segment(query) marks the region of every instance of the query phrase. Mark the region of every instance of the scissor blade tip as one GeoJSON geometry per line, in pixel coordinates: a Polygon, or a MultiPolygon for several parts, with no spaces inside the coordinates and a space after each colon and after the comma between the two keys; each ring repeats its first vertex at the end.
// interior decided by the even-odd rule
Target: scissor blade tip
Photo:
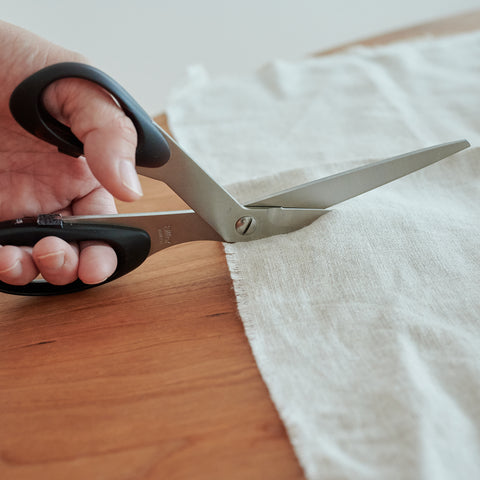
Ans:
{"type": "MultiPolygon", "coordinates": [[[[442,158],[446,158],[448,156],[452,155],[465,149],[470,147],[471,145],[469,141],[465,139],[461,139],[459,140],[451,141],[431,147],[430,149],[435,151],[441,152],[442,158]]],[[[419,151],[420,154],[423,151],[419,151]]],[[[428,151],[429,148],[425,149],[428,151]]]]}
{"type": "Polygon", "coordinates": [[[463,140],[459,140],[451,143],[458,145],[461,149],[464,149],[470,147],[471,145],[469,141],[465,139],[461,139],[463,140]]]}

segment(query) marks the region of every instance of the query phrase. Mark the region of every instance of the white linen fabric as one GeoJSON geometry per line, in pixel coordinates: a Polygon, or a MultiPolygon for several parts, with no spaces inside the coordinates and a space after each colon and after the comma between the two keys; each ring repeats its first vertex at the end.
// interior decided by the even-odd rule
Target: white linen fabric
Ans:
{"type": "Polygon", "coordinates": [[[334,207],[332,211],[301,231],[249,243],[224,245],[241,315],[256,361],[308,479],[480,479],[480,147],[480,32],[437,39],[431,38],[374,48],[356,48],[340,54],[292,63],[277,61],[251,75],[210,78],[200,66],[192,69],[186,81],[171,94],[168,115],[174,136],[218,180],[243,201],[376,160],[435,144],[466,137],[472,144],[472,148],[397,181],[334,207]]]}

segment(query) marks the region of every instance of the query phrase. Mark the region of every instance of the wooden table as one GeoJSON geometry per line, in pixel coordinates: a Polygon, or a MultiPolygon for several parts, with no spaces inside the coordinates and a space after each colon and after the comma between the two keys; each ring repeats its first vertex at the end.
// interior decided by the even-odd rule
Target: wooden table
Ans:
{"type": "MultiPolygon", "coordinates": [[[[172,248],[157,254],[132,274],[112,284],[78,294],[48,298],[0,296],[0,479],[113,479],[295,479],[304,478],[285,431],[258,371],[237,311],[235,298],[221,243],[200,242],[172,248]]],[[[358,42],[369,45],[389,42],[426,33],[445,34],[480,28],[480,11],[358,42]]],[[[122,204],[118,206],[123,212],[157,210],[160,204],[166,209],[184,208],[182,204],[166,187],[158,191],[158,183],[146,179],[144,183],[145,198],[133,205],[122,204]]]]}

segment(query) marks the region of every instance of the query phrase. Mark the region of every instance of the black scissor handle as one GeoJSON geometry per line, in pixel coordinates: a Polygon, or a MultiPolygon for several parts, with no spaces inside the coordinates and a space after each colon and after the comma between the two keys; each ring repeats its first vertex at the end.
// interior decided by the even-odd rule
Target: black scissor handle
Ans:
{"type": "Polygon", "coordinates": [[[78,78],[91,81],[99,85],[111,94],[134,124],[137,131],[138,139],[136,154],[136,165],[146,167],[158,167],[163,165],[169,160],[170,154],[169,146],[159,130],[150,117],[125,89],[109,76],[103,72],[89,65],[72,62],[65,62],[49,66],[31,75],[16,87],[10,98],[10,110],[16,121],[25,129],[39,138],[58,147],[59,151],[70,156],[77,157],[83,154],[83,144],[72,132],[70,128],[55,119],[46,109],[42,100],[43,91],[55,81],[65,78],[78,78]]]}
{"type": "MultiPolygon", "coordinates": [[[[145,260],[149,253],[151,242],[149,234],[141,229],[123,226],[96,224],[80,224],[66,223],[56,220],[49,222],[48,218],[55,215],[44,215],[34,218],[0,223],[0,244],[5,244],[21,246],[32,246],[41,239],[47,236],[56,236],[68,242],[87,240],[98,240],[108,243],[116,252],[118,265],[114,273],[106,280],[102,284],[115,280],[136,268],[145,260]],[[38,221],[44,216],[48,221],[38,221]]],[[[0,282],[0,291],[11,294],[37,296],[55,295],[75,292],[95,287],[101,284],[86,284],[77,280],[65,285],[55,285],[42,281],[35,281],[28,284],[18,286],[0,282]]]]}

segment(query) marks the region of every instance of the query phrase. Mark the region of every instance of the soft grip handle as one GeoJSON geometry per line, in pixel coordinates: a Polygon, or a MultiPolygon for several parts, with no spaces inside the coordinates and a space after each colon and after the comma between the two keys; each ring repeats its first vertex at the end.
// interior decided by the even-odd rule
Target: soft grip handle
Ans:
{"type": "MultiPolygon", "coordinates": [[[[97,240],[106,242],[116,251],[118,264],[115,273],[102,283],[107,283],[126,274],[139,266],[148,256],[150,249],[150,236],[144,230],[123,226],[96,224],[60,224],[54,221],[52,225],[38,223],[32,220],[13,222],[5,222],[0,225],[0,244],[5,244],[21,246],[32,246],[43,237],[50,236],[56,236],[68,242],[91,240],[97,240]]],[[[84,283],[78,280],[66,285],[55,285],[42,281],[35,281],[26,285],[18,286],[0,282],[0,291],[5,293],[21,295],[55,295],[76,292],[98,286],[84,283]]]]}
{"type": "Polygon", "coordinates": [[[137,131],[138,139],[136,154],[136,165],[146,167],[158,167],[164,165],[170,157],[170,148],[158,128],[150,117],[125,89],[109,76],[103,72],[89,65],[72,62],[65,62],[49,66],[31,75],[16,87],[10,98],[10,109],[14,118],[23,128],[39,138],[58,147],[59,151],[70,156],[77,157],[83,154],[83,144],[72,132],[70,128],[55,119],[46,109],[42,100],[43,93],[48,86],[58,80],[65,78],[78,78],[91,81],[99,85],[112,95],[126,114],[132,121],[137,131]]]}

